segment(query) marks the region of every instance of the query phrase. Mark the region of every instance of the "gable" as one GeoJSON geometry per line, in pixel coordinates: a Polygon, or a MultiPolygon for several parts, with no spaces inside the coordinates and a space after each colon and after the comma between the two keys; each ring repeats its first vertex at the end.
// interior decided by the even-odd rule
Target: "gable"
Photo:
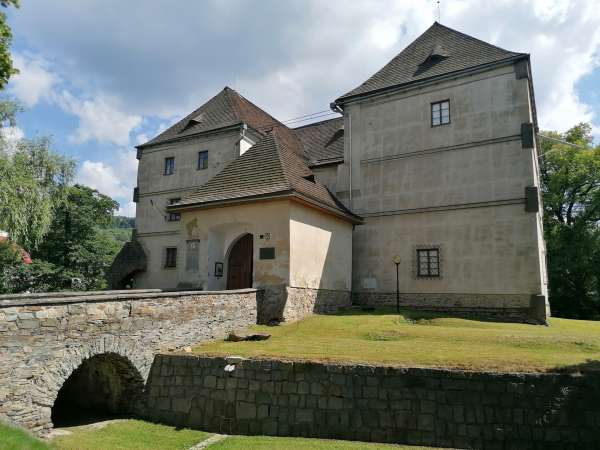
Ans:
{"type": "Polygon", "coordinates": [[[337,99],[335,103],[342,103],[347,99],[386,89],[436,77],[455,72],[513,58],[526,57],[526,54],[509,51],[464,34],[436,22],[380,70],[359,86],[337,99]]]}

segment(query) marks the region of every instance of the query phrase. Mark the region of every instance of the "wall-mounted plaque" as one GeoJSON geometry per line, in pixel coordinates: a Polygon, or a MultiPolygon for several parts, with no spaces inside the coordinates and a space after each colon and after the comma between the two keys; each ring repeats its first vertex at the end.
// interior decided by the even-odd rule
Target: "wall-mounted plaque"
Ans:
{"type": "Polygon", "coordinates": [[[273,247],[263,247],[259,249],[259,258],[260,260],[264,260],[275,259],[275,248],[273,247]]]}

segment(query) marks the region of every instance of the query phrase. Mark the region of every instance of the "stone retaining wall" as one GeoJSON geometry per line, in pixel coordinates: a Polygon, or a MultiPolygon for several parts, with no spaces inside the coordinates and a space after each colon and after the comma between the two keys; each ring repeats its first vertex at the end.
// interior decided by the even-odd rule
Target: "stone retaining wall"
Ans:
{"type": "Polygon", "coordinates": [[[3,298],[0,302],[0,416],[5,415],[10,421],[35,431],[43,431],[51,426],[51,408],[62,384],[83,361],[96,355],[107,354],[118,355],[128,362],[144,381],[147,377],[156,352],[191,345],[201,341],[224,336],[229,331],[256,323],[258,290],[249,289],[236,291],[206,292],[181,292],[111,291],[75,296],[47,297],[36,296],[30,297],[3,298]]]}
{"type": "Polygon", "coordinates": [[[551,374],[501,374],[419,369],[409,369],[346,365],[213,358],[184,355],[157,355],[147,383],[148,417],[152,420],[219,433],[303,436],[481,449],[597,449],[600,438],[600,377],[551,374]]]}
{"type": "Polygon", "coordinates": [[[336,313],[339,309],[351,306],[351,299],[350,292],[346,291],[292,287],[285,285],[275,285],[261,288],[264,292],[258,308],[258,319],[259,323],[268,323],[271,321],[280,321],[291,322],[300,320],[313,314],[319,314],[336,313]]]}
{"type": "MultiPolygon", "coordinates": [[[[545,303],[545,298],[541,296],[534,296],[527,294],[457,294],[447,293],[443,294],[429,293],[400,293],[400,307],[409,310],[420,310],[447,313],[457,316],[474,317],[487,317],[506,322],[519,322],[545,324],[547,320],[545,306],[539,307],[538,302],[545,303]]],[[[352,298],[355,305],[378,307],[385,306],[396,306],[396,292],[354,292],[352,298]]]]}

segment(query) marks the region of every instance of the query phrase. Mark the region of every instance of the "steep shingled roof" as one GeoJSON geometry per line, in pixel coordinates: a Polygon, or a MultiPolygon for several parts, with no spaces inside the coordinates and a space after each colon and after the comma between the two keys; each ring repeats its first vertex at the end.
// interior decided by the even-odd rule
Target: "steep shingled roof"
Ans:
{"type": "Polygon", "coordinates": [[[344,122],[343,118],[339,117],[307,125],[293,129],[296,134],[302,143],[304,148],[304,154],[310,165],[314,166],[337,162],[344,157],[344,122]]]}
{"type": "Polygon", "coordinates": [[[272,128],[278,128],[282,139],[291,150],[302,153],[301,146],[295,134],[289,128],[229,87],[225,87],[222,91],[184,118],[154,138],[138,147],[143,147],[166,142],[175,139],[237,125],[246,124],[263,135],[272,128]]]}
{"type": "Polygon", "coordinates": [[[335,100],[341,104],[345,99],[392,87],[406,84],[482,65],[520,56],[527,56],[527,54],[508,51],[457,31],[436,22],[380,70],[359,86],[335,100]]]}
{"type": "Polygon", "coordinates": [[[275,129],[237,159],[233,161],[214,177],[194,192],[185,197],[179,202],[168,208],[177,210],[182,207],[197,206],[207,206],[238,201],[249,201],[264,197],[297,197],[314,204],[356,223],[360,222],[360,218],[344,207],[326,187],[314,180],[314,176],[302,157],[287,147],[281,138],[279,129],[275,129]]]}

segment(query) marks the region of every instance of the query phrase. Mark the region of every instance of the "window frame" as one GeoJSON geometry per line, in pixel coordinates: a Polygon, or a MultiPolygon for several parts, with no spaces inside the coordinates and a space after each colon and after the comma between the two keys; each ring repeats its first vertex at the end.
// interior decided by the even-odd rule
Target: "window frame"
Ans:
{"type": "Polygon", "coordinates": [[[198,155],[197,170],[204,170],[208,169],[209,161],[209,151],[207,150],[203,150],[198,152],[198,155]],[[207,158],[202,158],[201,156],[205,154],[207,158]],[[201,167],[201,161],[205,163],[201,167]]]}
{"type": "Polygon", "coordinates": [[[164,176],[173,175],[175,172],[175,159],[174,155],[169,157],[165,157],[164,160],[164,170],[163,174],[164,176]],[[172,165],[168,165],[167,161],[172,161],[172,165]],[[168,168],[172,169],[169,173],[168,168]]]}
{"type": "Polygon", "coordinates": [[[451,118],[450,99],[446,99],[438,101],[434,102],[431,102],[430,107],[430,123],[432,128],[451,124],[451,118]],[[443,116],[442,113],[443,110],[442,105],[446,103],[448,104],[448,121],[443,123],[442,119],[443,116]],[[439,117],[440,123],[434,125],[434,108],[436,105],[440,105],[439,113],[439,117]]]}
{"type": "MultiPolygon", "coordinates": [[[[169,222],[173,222],[180,221],[181,219],[181,213],[177,212],[173,212],[167,211],[167,221],[169,222]]],[[[182,199],[180,198],[169,198],[168,201],[168,205],[171,205],[176,203],[180,201],[182,199]]]]}
{"type": "Polygon", "coordinates": [[[416,274],[417,278],[441,278],[441,263],[440,248],[433,246],[427,246],[429,247],[416,248],[416,274]],[[421,255],[426,252],[426,257],[427,269],[425,273],[422,273],[421,268],[422,261],[421,255]],[[431,256],[430,252],[435,252],[435,267],[432,268],[432,263],[431,256]],[[436,270],[438,273],[432,273],[432,270],[436,270]]]}
{"type": "Polygon", "coordinates": [[[172,269],[177,268],[178,251],[178,247],[165,247],[165,258],[163,267],[166,269],[172,269]],[[174,251],[174,257],[170,258],[171,251],[174,251]]]}

